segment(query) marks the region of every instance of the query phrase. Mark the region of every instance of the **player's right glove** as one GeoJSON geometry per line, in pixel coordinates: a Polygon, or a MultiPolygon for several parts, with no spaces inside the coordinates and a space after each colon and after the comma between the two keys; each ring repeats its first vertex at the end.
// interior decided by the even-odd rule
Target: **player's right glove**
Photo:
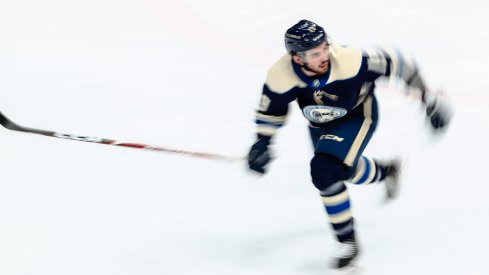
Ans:
{"type": "Polygon", "coordinates": [[[271,158],[270,156],[269,149],[270,141],[271,137],[260,135],[258,135],[258,139],[252,146],[249,152],[248,157],[248,163],[249,169],[262,174],[266,173],[266,165],[270,162],[271,158]]]}
{"type": "Polygon", "coordinates": [[[447,102],[443,101],[440,97],[436,97],[426,104],[426,114],[429,121],[433,129],[437,131],[446,129],[450,122],[452,115],[452,111],[449,106],[447,102]]]}

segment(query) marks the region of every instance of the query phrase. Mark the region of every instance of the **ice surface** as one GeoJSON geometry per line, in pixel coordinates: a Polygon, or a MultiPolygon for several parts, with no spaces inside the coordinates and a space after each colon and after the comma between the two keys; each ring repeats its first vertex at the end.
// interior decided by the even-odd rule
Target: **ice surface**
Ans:
{"type": "MultiPolygon", "coordinates": [[[[431,139],[416,101],[391,88],[378,91],[382,121],[365,154],[383,159],[400,153],[407,160],[402,195],[397,201],[384,205],[381,186],[350,187],[362,253],[359,263],[367,274],[488,274],[484,260],[489,260],[489,191],[486,169],[489,90],[487,64],[489,2],[480,0],[454,1],[415,0],[406,2],[379,0],[355,1],[303,0],[244,1],[68,0],[32,1],[0,1],[0,110],[22,125],[74,134],[110,138],[243,157],[254,138],[253,114],[268,67],[284,53],[282,38],[285,28],[306,17],[323,25],[335,42],[354,46],[395,45],[414,54],[432,88],[444,88],[457,110],[449,132],[442,140],[431,139]]],[[[267,175],[261,178],[247,172],[243,163],[224,163],[175,155],[48,138],[0,129],[0,275],[214,274],[327,274],[326,265],[335,245],[317,192],[310,182],[308,163],[312,153],[307,135],[306,122],[294,106],[288,125],[281,130],[274,147],[276,159],[267,175]]]]}

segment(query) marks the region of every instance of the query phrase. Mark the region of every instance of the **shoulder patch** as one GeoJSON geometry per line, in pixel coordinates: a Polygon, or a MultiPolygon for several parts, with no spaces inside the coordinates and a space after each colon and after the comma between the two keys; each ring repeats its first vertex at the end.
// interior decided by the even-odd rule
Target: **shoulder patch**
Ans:
{"type": "Polygon", "coordinates": [[[362,57],[363,55],[361,50],[352,48],[335,45],[332,45],[330,50],[331,73],[327,83],[335,82],[333,81],[347,79],[355,77],[358,73],[362,64],[362,57]]]}
{"type": "Polygon", "coordinates": [[[306,87],[307,85],[296,75],[292,66],[291,59],[289,54],[285,54],[270,68],[267,75],[266,84],[271,91],[278,93],[284,93],[290,90],[295,87],[306,87]]]}

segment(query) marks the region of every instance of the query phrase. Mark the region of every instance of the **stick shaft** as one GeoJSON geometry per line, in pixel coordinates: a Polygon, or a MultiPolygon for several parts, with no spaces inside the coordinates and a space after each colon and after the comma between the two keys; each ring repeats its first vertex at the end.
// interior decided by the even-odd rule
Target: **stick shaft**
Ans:
{"type": "Polygon", "coordinates": [[[10,130],[42,135],[50,137],[58,138],[94,143],[139,149],[147,150],[155,152],[161,152],[172,153],[194,157],[227,161],[237,161],[245,159],[243,158],[223,155],[219,154],[200,152],[170,148],[162,146],[157,146],[139,143],[125,142],[110,139],[86,136],[81,136],[61,133],[45,130],[26,127],[17,124],[0,112],[0,124],[10,130]]]}

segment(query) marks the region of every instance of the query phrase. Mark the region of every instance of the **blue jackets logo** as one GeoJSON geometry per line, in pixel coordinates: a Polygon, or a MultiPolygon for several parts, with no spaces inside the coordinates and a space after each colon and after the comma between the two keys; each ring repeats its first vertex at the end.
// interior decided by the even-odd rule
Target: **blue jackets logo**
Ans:
{"type": "Polygon", "coordinates": [[[330,99],[331,100],[336,101],[338,100],[338,96],[336,95],[330,94],[322,90],[316,90],[313,95],[315,102],[320,105],[325,105],[322,99],[324,97],[326,97],[330,99]]]}

